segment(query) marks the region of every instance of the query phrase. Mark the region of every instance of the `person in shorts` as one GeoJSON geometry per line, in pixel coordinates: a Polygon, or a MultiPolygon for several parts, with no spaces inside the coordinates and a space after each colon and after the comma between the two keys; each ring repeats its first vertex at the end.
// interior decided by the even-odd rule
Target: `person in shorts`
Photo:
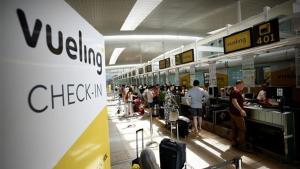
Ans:
{"type": "Polygon", "coordinates": [[[201,131],[202,117],[203,110],[202,109],[202,104],[208,100],[209,96],[207,92],[203,88],[199,87],[199,83],[200,84],[198,80],[195,80],[193,83],[193,88],[188,91],[187,96],[191,97],[191,113],[193,117],[193,121],[194,131],[195,133],[199,133],[201,131]]]}

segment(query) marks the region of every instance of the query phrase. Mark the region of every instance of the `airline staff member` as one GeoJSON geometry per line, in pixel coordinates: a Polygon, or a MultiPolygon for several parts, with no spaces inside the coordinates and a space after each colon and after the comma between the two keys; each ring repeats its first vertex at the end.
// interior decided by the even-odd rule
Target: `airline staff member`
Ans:
{"type": "Polygon", "coordinates": [[[258,102],[261,103],[267,103],[266,91],[269,85],[268,83],[264,83],[263,85],[262,83],[261,89],[258,94],[257,97],[258,102]]]}
{"type": "Polygon", "coordinates": [[[230,112],[232,124],[232,134],[231,139],[232,137],[232,146],[237,146],[239,145],[242,149],[246,148],[245,136],[246,130],[245,120],[244,117],[246,117],[246,113],[244,109],[243,104],[244,100],[241,93],[243,91],[244,87],[244,83],[242,80],[238,80],[236,83],[236,84],[230,94],[230,112]]]}

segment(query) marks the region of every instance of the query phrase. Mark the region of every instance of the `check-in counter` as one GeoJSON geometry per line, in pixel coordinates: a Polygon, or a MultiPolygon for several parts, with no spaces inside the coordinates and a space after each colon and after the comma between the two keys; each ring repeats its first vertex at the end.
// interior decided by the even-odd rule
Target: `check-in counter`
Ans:
{"type": "MultiPolygon", "coordinates": [[[[281,110],[277,108],[266,108],[256,104],[251,104],[244,107],[247,112],[246,122],[247,128],[247,141],[255,147],[275,156],[286,159],[290,159],[294,158],[295,150],[295,126],[294,113],[290,111],[281,112],[281,110]]],[[[213,100],[213,104],[207,107],[206,113],[203,118],[203,128],[212,132],[225,138],[230,139],[231,131],[231,122],[230,118],[228,100],[219,98],[213,100]]]]}
{"type": "MultiPolygon", "coordinates": [[[[244,106],[247,113],[246,121],[247,129],[246,139],[250,143],[255,147],[275,156],[289,160],[294,158],[295,154],[295,120],[293,111],[286,111],[282,112],[279,108],[267,108],[260,105],[251,103],[250,105],[244,106]]],[[[205,129],[225,138],[230,139],[231,133],[231,122],[229,110],[229,100],[225,98],[214,98],[210,100],[210,105],[205,108],[205,112],[203,118],[203,122],[202,127],[205,129]]],[[[187,107],[184,107],[182,111],[187,110],[187,107]]]]}
{"type": "Polygon", "coordinates": [[[204,116],[203,117],[203,125],[202,123],[203,128],[216,134],[228,139],[230,139],[231,125],[229,110],[229,99],[227,98],[210,98],[209,105],[206,107],[204,116]]]}
{"type": "Polygon", "coordinates": [[[295,126],[294,113],[291,111],[286,111],[282,112],[276,108],[265,108],[259,105],[249,105],[245,107],[247,114],[246,120],[247,128],[247,140],[252,143],[256,147],[272,154],[280,156],[289,159],[293,158],[295,154],[295,126]]]}

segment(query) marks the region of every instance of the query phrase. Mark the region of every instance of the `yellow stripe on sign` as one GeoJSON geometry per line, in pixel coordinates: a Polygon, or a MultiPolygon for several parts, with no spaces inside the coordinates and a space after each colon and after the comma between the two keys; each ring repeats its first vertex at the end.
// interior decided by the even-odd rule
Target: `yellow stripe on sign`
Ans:
{"type": "Polygon", "coordinates": [[[232,52],[243,49],[250,48],[251,46],[251,33],[250,29],[247,29],[247,30],[225,37],[224,40],[225,53],[232,52]]]}
{"type": "Polygon", "coordinates": [[[107,108],[105,107],[93,121],[89,126],[78,139],[64,155],[60,161],[56,164],[55,169],[111,169],[110,162],[110,149],[109,144],[108,123],[107,108]]]}

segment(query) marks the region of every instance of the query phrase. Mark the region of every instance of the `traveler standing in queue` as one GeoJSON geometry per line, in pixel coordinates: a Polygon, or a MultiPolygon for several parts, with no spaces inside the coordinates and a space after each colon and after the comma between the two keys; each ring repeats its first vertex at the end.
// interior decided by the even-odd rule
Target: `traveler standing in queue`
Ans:
{"type": "Polygon", "coordinates": [[[230,94],[230,112],[232,124],[232,137],[231,135],[232,142],[232,146],[240,146],[241,149],[245,149],[246,147],[245,137],[246,129],[245,121],[244,117],[246,117],[246,113],[243,106],[244,98],[243,100],[242,94],[241,94],[244,88],[244,83],[242,80],[238,80],[236,83],[236,84],[230,94]]]}
{"type": "Polygon", "coordinates": [[[181,91],[180,92],[180,96],[183,97],[187,94],[187,89],[185,85],[183,85],[181,91]]]}
{"type": "Polygon", "coordinates": [[[159,98],[160,88],[158,84],[157,85],[153,87],[153,100],[154,104],[158,104],[159,102],[159,98]]]}
{"type": "Polygon", "coordinates": [[[147,87],[146,91],[145,89],[143,96],[144,95],[147,101],[147,103],[151,113],[153,112],[154,103],[153,100],[153,88],[154,87],[151,86],[147,87]]]}
{"type": "Polygon", "coordinates": [[[120,92],[122,97],[122,101],[125,102],[126,91],[125,86],[124,84],[123,84],[120,89],[120,92]]]}
{"type": "Polygon", "coordinates": [[[125,100],[125,104],[127,104],[127,115],[130,116],[131,116],[133,112],[133,108],[132,101],[133,103],[133,98],[135,95],[134,96],[132,87],[129,87],[129,89],[127,93],[126,92],[125,100]]]}
{"type": "Polygon", "coordinates": [[[198,133],[199,132],[201,131],[202,117],[203,112],[202,110],[203,98],[205,103],[207,101],[209,97],[208,93],[204,89],[199,87],[199,82],[198,80],[194,80],[193,84],[193,88],[188,91],[187,96],[191,97],[191,111],[193,118],[194,132],[198,133]],[[199,129],[198,127],[199,124],[199,129]]]}

